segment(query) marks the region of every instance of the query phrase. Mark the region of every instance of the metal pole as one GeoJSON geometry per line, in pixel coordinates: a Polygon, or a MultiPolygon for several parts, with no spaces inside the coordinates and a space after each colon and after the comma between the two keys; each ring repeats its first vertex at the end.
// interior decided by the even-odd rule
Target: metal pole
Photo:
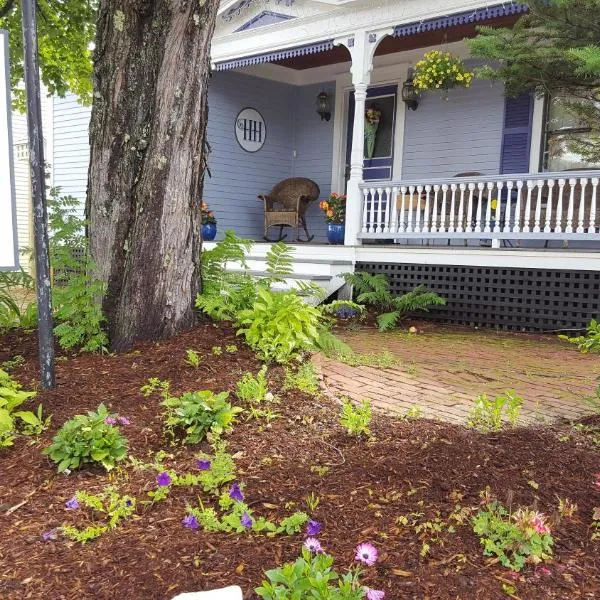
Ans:
{"type": "Polygon", "coordinates": [[[34,226],[34,240],[38,313],[38,344],[41,381],[44,389],[55,387],[53,321],[52,316],[48,234],[47,227],[47,211],[45,193],[45,181],[39,74],[35,0],[21,0],[24,55],[24,71],[27,102],[27,115],[33,210],[34,226]]]}

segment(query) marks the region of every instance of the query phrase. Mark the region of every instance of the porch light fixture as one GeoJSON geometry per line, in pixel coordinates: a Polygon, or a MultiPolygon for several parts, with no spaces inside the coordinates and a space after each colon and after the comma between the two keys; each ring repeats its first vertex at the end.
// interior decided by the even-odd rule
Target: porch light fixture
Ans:
{"type": "Polygon", "coordinates": [[[407,77],[402,86],[402,101],[406,104],[408,109],[413,111],[417,110],[419,103],[420,95],[414,85],[414,70],[412,67],[408,69],[407,77]]]}
{"type": "Polygon", "coordinates": [[[331,111],[329,102],[329,98],[326,92],[322,90],[322,92],[318,94],[316,101],[316,111],[320,116],[322,121],[330,121],[331,115],[331,111]]]}

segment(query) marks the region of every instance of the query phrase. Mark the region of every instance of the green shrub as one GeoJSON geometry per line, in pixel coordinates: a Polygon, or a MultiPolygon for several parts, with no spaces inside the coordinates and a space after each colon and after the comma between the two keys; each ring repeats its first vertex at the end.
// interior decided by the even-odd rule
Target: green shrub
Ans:
{"type": "Polygon", "coordinates": [[[497,502],[492,502],[485,509],[480,511],[473,519],[473,530],[479,537],[484,549],[484,555],[489,556],[493,555],[497,556],[502,565],[515,571],[520,571],[528,560],[535,564],[550,558],[552,554],[553,539],[543,514],[527,509],[521,509],[512,514],[497,502]]]}
{"type": "Polygon", "coordinates": [[[482,432],[488,432],[499,431],[503,425],[503,417],[506,417],[509,423],[512,427],[516,426],[522,407],[523,399],[515,394],[514,389],[498,396],[494,399],[490,399],[486,394],[482,394],[475,400],[475,404],[468,417],[468,425],[482,432]]]}
{"type": "Polygon", "coordinates": [[[54,437],[51,445],[42,452],[47,455],[58,465],[58,471],[73,470],[78,468],[85,464],[100,464],[108,471],[115,467],[116,463],[124,459],[127,453],[127,440],[121,433],[118,427],[111,423],[116,418],[109,413],[104,404],[100,404],[96,411],[90,411],[85,415],[77,415],[65,423],[54,437]]]}
{"type": "Polygon", "coordinates": [[[563,335],[559,336],[562,339],[576,345],[579,350],[583,353],[596,352],[600,352],[600,322],[595,320],[591,320],[587,328],[587,333],[585,336],[571,337],[563,335]]]}
{"type": "Polygon", "coordinates": [[[161,403],[165,408],[165,430],[173,437],[180,432],[184,433],[183,443],[190,444],[200,443],[207,432],[211,431],[217,435],[230,430],[236,416],[242,409],[233,406],[228,402],[229,392],[223,392],[216,394],[210,391],[205,391],[186,392],[179,397],[171,396],[166,397],[161,403]]]}
{"type": "Polygon", "coordinates": [[[318,345],[319,335],[319,329],[322,324],[322,317],[319,310],[302,302],[301,298],[294,292],[275,292],[260,288],[258,292],[258,297],[252,308],[241,311],[238,317],[239,328],[238,335],[243,335],[248,345],[257,352],[259,358],[268,362],[286,363],[295,355],[302,351],[314,349],[318,345]]]}
{"type": "Polygon", "coordinates": [[[36,412],[17,410],[24,402],[36,396],[36,392],[30,391],[22,391],[19,384],[15,381],[4,370],[0,369],[0,447],[12,446],[16,434],[33,435],[38,434],[48,426],[50,418],[44,419],[42,415],[42,407],[40,404],[36,412]]]}
{"type": "Polygon", "coordinates": [[[388,330],[396,325],[399,320],[411,312],[420,311],[426,311],[432,306],[445,304],[445,300],[433,292],[428,291],[425,287],[421,285],[401,296],[396,296],[391,292],[388,277],[384,274],[378,274],[374,275],[366,272],[345,273],[344,277],[347,283],[353,286],[359,303],[373,306],[378,313],[377,320],[380,331],[388,330]]]}
{"type": "Polygon", "coordinates": [[[356,406],[348,399],[343,399],[342,408],[340,416],[340,423],[347,431],[349,435],[355,436],[370,435],[369,425],[372,417],[371,405],[369,400],[364,400],[360,405],[356,406]]]}

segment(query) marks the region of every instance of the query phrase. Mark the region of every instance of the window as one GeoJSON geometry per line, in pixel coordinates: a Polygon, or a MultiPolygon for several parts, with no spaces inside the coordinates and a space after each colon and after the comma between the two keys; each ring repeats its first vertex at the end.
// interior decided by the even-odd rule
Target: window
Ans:
{"type": "Polygon", "coordinates": [[[543,166],[545,171],[555,172],[582,169],[600,168],[600,161],[591,161],[583,156],[577,148],[588,143],[592,129],[566,106],[566,100],[564,96],[555,96],[547,99],[545,138],[545,148],[543,166]]]}

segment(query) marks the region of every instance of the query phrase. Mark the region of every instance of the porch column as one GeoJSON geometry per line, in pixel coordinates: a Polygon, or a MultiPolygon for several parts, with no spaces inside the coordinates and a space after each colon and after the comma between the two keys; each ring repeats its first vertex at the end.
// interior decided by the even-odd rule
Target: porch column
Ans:
{"type": "Polygon", "coordinates": [[[363,180],[363,175],[365,119],[365,108],[368,86],[370,82],[374,53],[380,41],[385,37],[393,33],[394,27],[389,27],[370,31],[359,30],[353,35],[334,40],[334,45],[343,45],[347,47],[351,55],[352,62],[351,71],[355,97],[355,110],[353,127],[352,146],[350,161],[350,176],[347,187],[347,205],[345,227],[345,245],[358,245],[358,237],[361,227],[362,203],[362,194],[359,186],[363,180]]]}

